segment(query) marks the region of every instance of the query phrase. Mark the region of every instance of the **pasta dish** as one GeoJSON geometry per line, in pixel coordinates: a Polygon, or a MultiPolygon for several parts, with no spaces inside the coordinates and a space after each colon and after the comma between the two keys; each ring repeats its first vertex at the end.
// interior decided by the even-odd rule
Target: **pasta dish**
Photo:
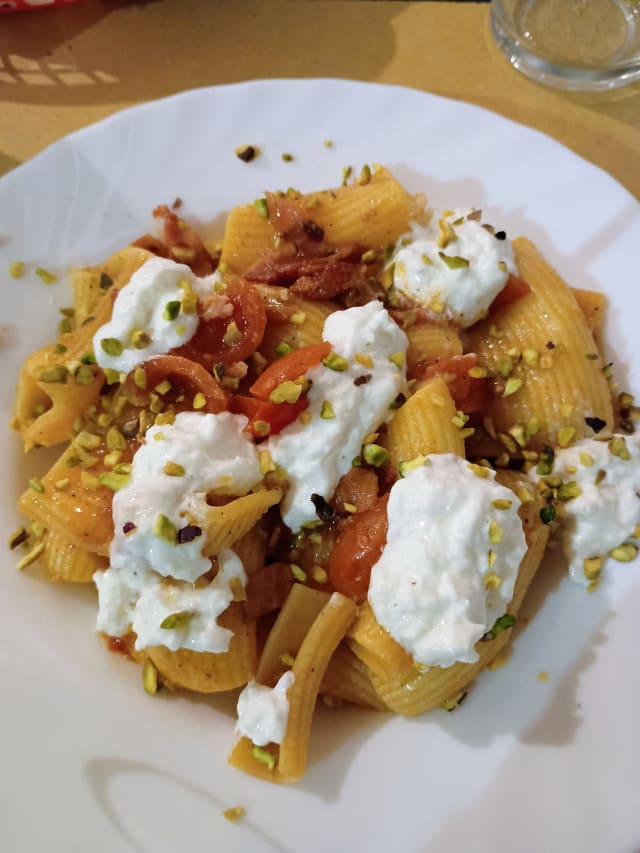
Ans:
{"type": "Polygon", "coordinates": [[[603,355],[604,296],[568,286],[527,238],[512,239],[475,208],[433,211],[423,195],[410,195],[386,169],[364,167],[358,176],[333,189],[307,193],[275,191],[230,211],[220,243],[207,244],[180,215],[180,203],[155,209],[160,236],[146,235],[94,267],[73,270],[74,306],[63,315],[58,339],[30,355],[19,373],[14,422],[26,448],[61,446],[59,459],[41,478],[30,480],[17,505],[27,520],[12,538],[22,569],[38,561],[53,581],[96,584],[98,598],[97,628],[109,646],[140,663],[144,690],[181,689],[207,693],[240,689],[235,737],[229,760],[235,767],[272,782],[293,782],[303,777],[316,700],[412,716],[459,705],[476,676],[502,654],[552,533],[561,538],[569,573],[576,582],[593,591],[609,561],[632,561],[640,539],[640,454],[633,397],[617,389],[603,355]]]}

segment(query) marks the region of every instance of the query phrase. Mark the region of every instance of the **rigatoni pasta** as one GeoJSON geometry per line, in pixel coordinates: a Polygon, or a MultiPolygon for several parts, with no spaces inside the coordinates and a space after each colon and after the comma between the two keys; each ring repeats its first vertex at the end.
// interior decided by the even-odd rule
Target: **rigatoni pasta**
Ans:
{"type": "MultiPolygon", "coordinates": [[[[606,480],[609,463],[635,471],[640,454],[631,438],[636,411],[630,394],[613,398],[602,350],[604,297],[570,289],[526,238],[510,241],[475,209],[432,212],[422,196],[411,196],[385,168],[366,168],[334,190],[274,192],[229,212],[219,253],[210,254],[203,240],[169,207],[155,210],[164,227],[161,239],[147,236],[93,268],[73,271],[74,304],[57,340],[27,358],[18,380],[14,423],[26,448],[60,445],[60,457],[42,477],[30,480],[17,505],[29,521],[11,537],[11,547],[24,548],[20,569],[39,559],[51,580],[97,584],[99,629],[110,645],[143,665],[143,686],[150,695],[163,688],[210,693],[242,688],[231,764],[268,782],[294,782],[304,775],[316,700],[412,716],[440,706],[450,710],[509,640],[525,594],[544,557],[550,532],[570,518],[582,493],[606,480]],[[626,435],[613,434],[614,422],[625,424],[626,435]]],[[[635,557],[638,527],[619,532],[620,542],[595,547],[577,567],[594,589],[606,560],[635,557]]]]}

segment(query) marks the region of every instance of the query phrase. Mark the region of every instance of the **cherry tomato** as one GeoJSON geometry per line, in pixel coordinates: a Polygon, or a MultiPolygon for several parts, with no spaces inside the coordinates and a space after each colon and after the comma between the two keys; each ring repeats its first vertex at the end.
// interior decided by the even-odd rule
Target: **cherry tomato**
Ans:
{"type": "MultiPolygon", "coordinates": [[[[152,358],[143,363],[146,379],[146,389],[142,392],[145,396],[164,379],[176,380],[182,389],[188,392],[191,397],[198,393],[202,393],[205,398],[205,404],[200,411],[214,414],[227,410],[228,406],[227,396],[215,379],[201,364],[177,355],[161,355],[152,358]]],[[[141,390],[134,383],[133,374],[129,374],[127,381],[128,387],[135,396],[141,397],[141,390]]]]}
{"type": "Polygon", "coordinates": [[[250,392],[255,396],[265,400],[269,399],[269,394],[284,381],[293,381],[321,362],[331,351],[331,345],[327,342],[294,350],[286,355],[279,358],[266,368],[250,388],[250,392]]]}
{"type": "Polygon", "coordinates": [[[266,311],[262,298],[254,286],[240,278],[236,278],[227,282],[225,294],[233,305],[233,314],[229,317],[219,317],[211,320],[201,319],[196,333],[187,343],[173,351],[175,354],[197,361],[210,370],[215,363],[230,364],[247,358],[257,349],[262,341],[266,325],[266,311]],[[229,325],[233,321],[238,329],[229,334],[229,325]]]}
{"type": "Polygon", "coordinates": [[[337,591],[357,601],[366,599],[372,567],[379,559],[386,542],[387,532],[387,510],[388,494],[379,498],[371,509],[353,515],[344,522],[328,563],[328,571],[332,584],[337,591]]]}
{"type": "Polygon", "coordinates": [[[477,365],[477,356],[473,353],[463,355],[439,358],[416,365],[411,372],[410,378],[426,379],[441,374],[447,382],[448,387],[457,409],[469,414],[481,411],[487,403],[488,386],[486,379],[469,377],[469,370],[477,365]]]}
{"type": "Polygon", "coordinates": [[[302,395],[296,403],[277,403],[236,395],[232,400],[230,406],[231,411],[245,415],[250,419],[246,429],[254,438],[258,439],[277,434],[286,426],[294,421],[308,406],[308,399],[302,395]],[[270,428],[266,432],[261,428],[263,424],[268,424],[270,428]]]}

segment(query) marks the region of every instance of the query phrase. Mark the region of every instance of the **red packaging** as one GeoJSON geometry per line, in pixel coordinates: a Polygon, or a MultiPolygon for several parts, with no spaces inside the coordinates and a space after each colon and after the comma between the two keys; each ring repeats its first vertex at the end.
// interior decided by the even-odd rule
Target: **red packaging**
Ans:
{"type": "Polygon", "coordinates": [[[0,0],[0,14],[18,11],[26,11],[67,5],[71,3],[79,2],[79,0],[0,0]]]}

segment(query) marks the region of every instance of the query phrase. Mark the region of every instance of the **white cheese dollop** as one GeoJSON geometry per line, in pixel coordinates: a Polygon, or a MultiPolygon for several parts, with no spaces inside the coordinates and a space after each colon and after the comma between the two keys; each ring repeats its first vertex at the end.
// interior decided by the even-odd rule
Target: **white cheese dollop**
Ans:
{"type": "Polygon", "coordinates": [[[239,696],[237,706],[238,718],[236,728],[238,734],[246,737],[258,746],[265,746],[270,743],[280,744],[285,737],[289,713],[289,703],[287,697],[287,692],[294,682],[294,672],[286,671],[273,688],[262,685],[253,680],[246,685],[239,696]]]}
{"type": "Polygon", "coordinates": [[[234,578],[245,584],[246,577],[241,560],[232,550],[226,549],[218,555],[218,573],[212,582],[200,588],[190,583],[178,581],[168,581],[156,572],[131,568],[119,569],[112,568],[94,575],[99,597],[99,609],[96,628],[110,636],[124,636],[131,626],[137,637],[135,648],[139,650],[149,646],[162,645],[172,650],[183,648],[198,652],[222,653],[228,650],[233,632],[217,624],[217,619],[228,607],[234,598],[230,583],[234,578]],[[165,618],[175,614],[189,614],[182,626],[170,629],[160,627],[165,618]]]}
{"type": "Polygon", "coordinates": [[[485,315],[493,300],[505,285],[509,274],[517,271],[510,241],[498,239],[476,219],[467,219],[471,210],[457,210],[451,213],[434,215],[428,226],[414,225],[412,231],[398,242],[390,262],[393,266],[393,284],[396,291],[466,329],[485,315]],[[446,221],[453,229],[455,236],[442,248],[438,243],[440,219],[446,221]]]}
{"type": "Polygon", "coordinates": [[[208,492],[241,497],[262,480],[258,452],[250,438],[242,431],[248,420],[243,416],[224,412],[217,414],[184,412],[177,415],[173,424],[152,427],[147,431],[145,442],[133,456],[130,481],[114,495],[112,508],[115,532],[110,549],[111,568],[144,571],[150,568],[162,575],[193,582],[210,568],[210,560],[202,555],[205,533],[191,541],[175,545],[153,531],[159,515],[165,515],[178,531],[188,525],[201,526],[208,492]],[[165,472],[166,463],[177,464],[185,470],[182,476],[173,476],[165,472]],[[123,527],[130,524],[136,526],[125,534],[123,527]]]}
{"type": "MultiPolygon", "coordinates": [[[[563,502],[561,534],[565,553],[569,566],[569,573],[573,580],[585,585],[590,583],[584,572],[584,559],[596,557],[606,557],[609,552],[630,538],[640,520],[640,438],[618,435],[601,441],[591,438],[584,439],[569,447],[556,450],[551,476],[560,476],[565,484],[575,483],[580,494],[563,502]],[[612,451],[625,446],[630,458],[626,460],[612,451]]],[[[533,467],[529,476],[536,482],[544,478],[533,467]]]]}
{"type": "Polygon", "coordinates": [[[495,473],[488,470],[486,478],[476,475],[465,460],[452,454],[435,454],[428,457],[427,464],[412,470],[392,486],[388,504],[388,536],[380,560],[373,566],[368,597],[377,621],[422,665],[448,667],[457,662],[472,663],[478,660],[475,644],[505,612],[512,595],[519,566],[527,548],[521,522],[517,512],[520,502],[512,492],[495,481],[495,473]],[[484,581],[490,573],[500,581],[498,587],[484,581]],[[504,509],[494,506],[495,500],[507,502],[504,509]]]}
{"type": "Polygon", "coordinates": [[[269,439],[266,445],[274,461],[287,471],[289,488],[281,506],[283,521],[296,533],[304,524],[318,519],[310,495],[314,493],[330,500],[341,477],[350,470],[354,457],[359,456],[364,437],[390,418],[393,412],[389,407],[400,393],[406,393],[406,371],[404,363],[407,347],[407,337],[379,302],[374,301],[362,306],[334,312],[325,320],[323,339],[331,343],[334,352],[348,361],[348,369],[341,371],[320,365],[309,370],[306,375],[312,384],[308,394],[310,419],[306,425],[297,420],[269,439]],[[333,408],[334,418],[321,417],[325,400],[333,408]],[[371,368],[355,360],[357,355],[364,356],[365,363],[371,358],[371,368]],[[400,353],[401,366],[389,360],[395,353],[400,353]]]}
{"type": "Polygon", "coordinates": [[[180,310],[171,320],[172,314],[166,314],[168,303],[180,303],[186,292],[180,286],[180,282],[186,282],[197,295],[205,296],[210,293],[219,277],[217,273],[205,278],[197,278],[188,266],[164,258],[154,257],[145,262],[131,277],[130,281],[119,291],[115,300],[111,320],[99,328],[92,339],[96,361],[100,367],[126,373],[130,372],[142,361],[157,355],[165,354],[171,349],[182,345],[191,340],[197,329],[200,320],[196,311],[188,312],[180,310]],[[142,332],[148,336],[150,342],[143,348],[136,348],[131,339],[133,331],[142,332]],[[122,351],[118,354],[111,354],[104,349],[103,341],[118,341],[122,351]]]}

